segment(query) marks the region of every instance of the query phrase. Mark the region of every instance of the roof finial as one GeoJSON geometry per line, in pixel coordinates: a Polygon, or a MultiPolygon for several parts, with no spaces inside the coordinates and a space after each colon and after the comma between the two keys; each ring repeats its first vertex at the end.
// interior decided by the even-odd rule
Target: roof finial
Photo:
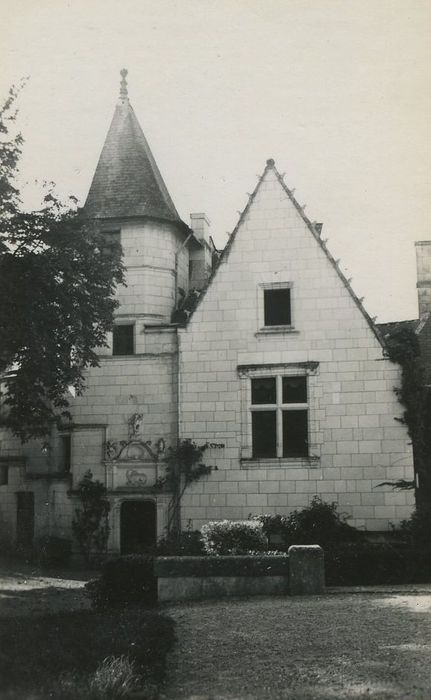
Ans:
{"type": "Polygon", "coordinates": [[[128,73],[127,69],[123,68],[120,72],[120,73],[122,77],[120,88],[120,99],[124,100],[129,98],[128,97],[128,93],[126,77],[128,73]]]}

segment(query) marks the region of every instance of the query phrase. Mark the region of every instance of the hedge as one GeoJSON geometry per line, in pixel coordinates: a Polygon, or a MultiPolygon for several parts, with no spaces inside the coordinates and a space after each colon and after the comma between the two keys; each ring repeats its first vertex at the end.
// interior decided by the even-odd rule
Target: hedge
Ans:
{"type": "Polygon", "coordinates": [[[139,603],[151,605],[157,601],[157,580],[154,574],[154,558],[149,555],[126,555],[109,559],[104,564],[99,578],[93,579],[86,584],[85,588],[94,608],[98,609],[124,603],[139,603]]]}
{"type": "Polygon", "coordinates": [[[360,542],[358,543],[341,543],[334,545],[327,545],[324,549],[326,584],[335,586],[350,585],[364,585],[403,584],[431,582],[431,547],[415,546],[404,543],[378,543],[360,542]]]}

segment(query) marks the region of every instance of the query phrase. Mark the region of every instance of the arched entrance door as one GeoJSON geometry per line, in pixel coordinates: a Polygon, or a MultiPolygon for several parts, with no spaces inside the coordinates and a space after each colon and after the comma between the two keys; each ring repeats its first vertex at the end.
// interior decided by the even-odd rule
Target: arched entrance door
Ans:
{"type": "Polygon", "coordinates": [[[123,554],[139,553],[147,551],[156,544],[157,529],[156,526],[156,504],[152,501],[133,500],[123,501],[121,508],[120,526],[121,552],[123,554]]]}

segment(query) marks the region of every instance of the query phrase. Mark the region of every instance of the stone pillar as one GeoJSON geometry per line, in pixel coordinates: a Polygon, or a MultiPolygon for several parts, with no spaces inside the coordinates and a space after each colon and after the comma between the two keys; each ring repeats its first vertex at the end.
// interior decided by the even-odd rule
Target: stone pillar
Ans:
{"type": "Polygon", "coordinates": [[[324,554],[322,548],[317,545],[295,545],[288,548],[289,564],[289,595],[314,595],[324,593],[325,589],[324,566],[324,554]]]}
{"type": "Polygon", "coordinates": [[[431,241],[417,241],[415,244],[416,250],[417,278],[418,302],[419,308],[419,318],[422,318],[426,313],[431,312],[431,241]]]}

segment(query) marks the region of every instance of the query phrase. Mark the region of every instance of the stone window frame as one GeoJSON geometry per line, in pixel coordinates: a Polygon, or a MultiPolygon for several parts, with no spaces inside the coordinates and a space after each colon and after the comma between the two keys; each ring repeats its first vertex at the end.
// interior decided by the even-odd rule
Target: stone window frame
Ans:
{"type": "Polygon", "coordinates": [[[261,335],[281,333],[298,333],[295,327],[294,287],[293,281],[278,281],[276,282],[264,282],[258,284],[257,293],[257,305],[258,327],[256,335],[261,335]],[[264,294],[266,290],[278,290],[281,289],[290,289],[290,324],[278,325],[265,325],[264,302],[264,294]]]}
{"type": "Polygon", "coordinates": [[[303,363],[288,363],[253,365],[240,365],[237,369],[240,380],[241,404],[241,445],[240,452],[241,468],[252,468],[278,466],[316,466],[320,465],[321,443],[319,431],[319,425],[316,417],[319,406],[316,389],[318,385],[319,369],[319,362],[305,362],[303,363]],[[252,424],[251,379],[260,378],[280,377],[277,381],[281,382],[283,376],[307,376],[308,406],[308,438],[309,452],[308,456],[296,457],[253,457],[252,442],[252,424]]]}

